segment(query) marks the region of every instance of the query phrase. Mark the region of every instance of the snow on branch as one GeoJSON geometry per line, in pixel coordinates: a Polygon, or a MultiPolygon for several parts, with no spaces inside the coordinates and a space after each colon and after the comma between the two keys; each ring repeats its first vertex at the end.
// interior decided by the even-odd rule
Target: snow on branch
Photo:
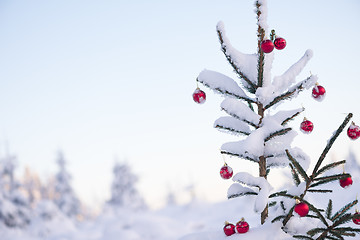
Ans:
{"type": "Polygon", "coordinates": [[[236,156],[244,159],[256,162],[260,161],[259,160],[259,156],[262,156],[264,153],[264,141],[263,143],[264,136],[263,131],[254,130],[250,135],[246,137],[246,139],[235,142],[231,142],[225,143],[221,146],[221,149],[222,153],[227,154],[232,156],[236,156]]]}
{"type": "Polygon", "coordinates": [[[260,120],[260,116],[253,112],[248,106],[241,102],[236,100],[237,99],[226,98],[221,104],[221,108],[227,113],[231,116],[243,121],[251,125],[252,126],[256,127],[260,120]]]}
{"type": "Polygon", "coordinates": [[[313,86],[314,86],[317,81],[317,76],[313,75],[311,75],[311,76],[300,82],[292,87],[286,92],[272,99],[272,100],[263,108],[268,109],[283,100],[291,99],[297,96],[299,92],[300,92],[304,89],[308,89],[313,86]]]}
{"type": "Polygon", "coordinates": [[[305,53],[303,57],[297,62],[290,67],[287,71],[280,76],[278,76],[274,77],[273,81],[273,85],[275,90],[275,93],[280,93],[289,88],[295,81],[296,77],[303,69],[311,58],[312,58],[313,54],[312,50],[308,49],[305,53]]]}
{"type": "Polygon", "coordinates": [[[220,130],[223,130],[231,132],[229,133],[238,134],[249,135],[251,131],[250,130],[249,125],[244,122],[233,117],[229,117],[225,116],[227,117],[221,117],[215,121],[214,126],[216,128],[220,130]]]}
{"type": "Polygon", "coordinates": [[[246,94],[233,79],[223,74],[213,71],[204,69],[199,75],[197,79],[197,81],[203,84],[218,93],[226,95],[232,97],[245,100],[249,102],[255,102],[255,100],[247,96],[246,94]]]}
{"type": "Polygon", "coordinates": [[[233,181],[234,181],[253,187],[257,187],[259,188],[259,192],[256,198],[254,208],[255,212],[261,212],[267,206],[268,202],[269,194],[272,189],[271,185],[268,182],[265,178],[261,177],[255,177],[250,174],[246,172],[239,172],[233,177],[233,181]]]}
{"type": "Polygon", "coordinates": [[[257,54],[246,54],[242,53],[234,48],[226,36],[223,22],[220,21],[217,25],[217,31],[222,50],[228,61],[234,69],[234,71],[238,74],[240,78],[242,83],[247,90],[252,93],[255,93],[256,89],[257,70],[256,65],[257,67],[257,54]]]}
{"type": "Polygon", "coordinates": [[[227,193],[228,199],[234,198],[247,195],[257,195],[258,193],[252,189],[247,187],[242,186],[241,184],[235,183],[228,188],[228,192],[227,193]]]}
{"type": "Polygon", "coordinates": [[[296,109],[287,111],[280,111],[273,115],[273,119],[274,118],[282,125],[286,125],[289,121],[293,119],[297,116],[302,112],[304,111],[304,108],[298,108],[300,109],[296,109]]]}
{"type": "MultiPolygon", "coordinates": [[[[289,166],[289,160],[285,152],[282,147],[281,151],[277,150],[278,153],[271,156],[267,158],[267,167],[285,167],[289,166]]],[[[292,155],[301,165],[305,170],[307,170],[310,164],[310,157],[303,152],[300,148],[295,147],[290,149],[292,155]]]]}

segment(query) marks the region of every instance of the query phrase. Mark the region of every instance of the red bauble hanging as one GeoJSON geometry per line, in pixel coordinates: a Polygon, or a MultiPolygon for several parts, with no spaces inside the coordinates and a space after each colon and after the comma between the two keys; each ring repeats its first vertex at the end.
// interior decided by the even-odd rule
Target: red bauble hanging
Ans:
{"type": "Polygon", "coordinates": [[[351,177],[347,177],[349,178],[340,179],[339,182],[341,187],[344,188],[348,187],[348,186],[352,185],[353,181],[351,177]]]}
{"type": "Polygon", "coordinates": [[[360,127],[356,125],[355,124],[353,121],[352,123],[349,127],[347,131],[347,134],[350,139],[355,140],[360,137],[360,127]]]}
{"type": "Polygon", "coordinates": [[[304,118],[303,122],[300,125],[300,130],[304,133],[308,134],[312,132],[314,127],[313,123],[305,118],[304,118]]]}
{"type": "Polygon", "coordinates": [[[360,211],[359,213],[356,209],[355,213],[356,214],[354,214],[352,219],[355,224],[360,225],[360,211]]]}
{"type": "Polygon", "coordinates": [[[245,233],[249,231],[249,225],[245,220],[243,217],[236,225],[236,231],[239,233],[245,233]]]}
{"type": "Polygon", "coordinates": [[[294,209],[295,212],[301,217],[303,217],[307,215],[309,211],[309,207],[306,203],[302,202],[299,202],[297,199],[297,203],[294,209]]]}
{"type": "Polygon", "coordinates": [[[325,98],[326,92],[325,88],[317,83],[316,84],[312,90],[312,96],[315,100],[320,101],[321,101],[325,98]]]}
{"type": "Polygon", "coordinates": [[[220,176],[224,179],[230,179],[233,175],[233,169],[225,163],[223,167],[221,167],[220,172],[220,176]]]}
{"type": "Polygon", "coordinates": [[[286,41],[285,39],[280,37],[276,37],[274,41],[274,46],[277,50],[281,50],[285,48],[286,46],[286,41]]]}
{"type": "Polygon", "coordinates": [[[235,229],[235,225],[228,222],[225,222],[225,226],[224,226],[223,230],[226,236],[230,236],[236,233],[235,229]]]}
{"type": "Polygon", "coordinates": [[[274,46],[273,42],[269,39],[266,39],[262,41],[261,44],[261,50],[265,53],[271,53],[273,51],[274,47],[274,46]]]}
{"type": "Polygon", "coordinates": [[[200,88],[196,88],[196,89],[193,94],[192,97],[193,95],[193,100],[197,103],[202,104],[204,103],[206,99],[206,95],[204,91],[200,90],[200,88]]]}

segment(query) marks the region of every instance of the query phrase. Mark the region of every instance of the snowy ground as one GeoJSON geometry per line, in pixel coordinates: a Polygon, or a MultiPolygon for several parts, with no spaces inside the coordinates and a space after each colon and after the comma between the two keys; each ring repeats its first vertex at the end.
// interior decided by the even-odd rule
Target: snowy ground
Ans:
{"type": "MultiPolygon", "coordinates": [[[[37,239],[56,240],[175,240],[230,240],[239,239],[248,240],[252,239],[265,240],[287,240],[292,238],[282,232],[279,224],[267,224],[263,226],[259,226],[259,216],[253,212],[253,205],[251,197],[245,197],[212,204],[195,201],[186,205],[178,206],[169,206],[157,211],[151,211],[131,212],[127,210],[109,211],[105,211],[96,219],[75,224],[64,217],[57,217],[49,221],[34,221],[25,231],[13,229],[0,229],[1,237],[2,240],[33,240],[37,239]],[[225,236],[222,230],[225,221],[235,223],[241,219],[243,216],[250,225],[249,233],[243,234],[238,234],[228,237],[225,236]]],[[[316,202],[317,205],[322,206],[326,205],[329,196],[333,199],[335,209],[356,198],[356,194],[360,191],[358,180],[349,189],[343,189],[336,183],[331,184],[331,188],[335,189],[335,193],[321,197],[317,194],[309,195],[309,201],[316,202]]],[[[301,219],[297,217],[298,230],[310,227],[308,218],[301,219]]]]}

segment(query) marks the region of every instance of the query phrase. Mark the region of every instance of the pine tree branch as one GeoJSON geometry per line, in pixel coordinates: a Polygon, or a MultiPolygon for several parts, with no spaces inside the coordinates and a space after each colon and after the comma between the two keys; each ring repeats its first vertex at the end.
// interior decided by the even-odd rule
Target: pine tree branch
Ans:
{"type": "Polygon", "coordinates": [[[251,134],[247,132],[246,132],[233,129],[234,128],[226,127],[218,124],[214,127],[221,130],[223,130],[228,131],[232,133],[237,134],[245,135],[247,136],[251,134]]]}
{"type": "Polygon", "coordinates": [[[332,201],[330,198],[329,201],[326,211],[326,216],[329,220],[331,218],[333,206],[332,201]]]}
{"type": "Polygon", "coordinates": [[[340,217],[350,209],[358,203],[358,200],[354,200],[354,201],[346,205],[333,215],[334,216],[330,218],[331,221],[335,221],[336,219],[340,217]]]}
{"type": "Polygon", "coordinates": [[[232,153],[227,151],[221,150],[221,152],[219,153],[228,155],[233,156],[234,156],[244,159],[254,162],[258,163],[258,161],[248,156],[242,155],[243,154],[232,153]]]}
{"type": "Polygon", "coordinates": [[[352,220],[352,215],[351,213],[347,213],[347,214],[340,215],[337,219],[333,224],[332,226],[335,227],[348,222],[352,220]]]}
{"type": "Polygon", "coordinates": [[[293,165],[302,178],[304,179],[307,184],[310,182],[310,178],[308,176],[305,171],[299,163],[299,162],[294,159],[289,152],[287,148],[285,151],[289,160],[290,160],[293,165]]]}
{"type": "Polygon", "coordinates": [[[333,175],[329,176],[321,177],[313,179],[313,181],[326,181],[330,182],[336,180],[338,180],[346,178],[351,177],[351,175],[346,173],[341,174],[333,175]]]}
{"type": "Polygon", "coordinates": [[[329,193],[334,192],[332,190],[328,190],[318,189],[309,189],[308,192],[319,193],[329,193]]]}
{"type": "Polygon", "coordinates": [[[296,185],[297,187],[301,182],[301,181],[299,177],[299,176],[295,170],[295,169],[292,164],[289,163],[289,167],[290,165],[292,175],[294,182],[296,185]]]}
{"type": "Polygon", "coordinates": [[[301,239],[310,240],[315,240],[313,238],[303,235],[294,235],[293,238],[301,239]]]}
{"type": "Polygon", "coordinates": [[[302,108],[302,110],[295,113],[295,114],[288,118],[284,120],[284,121],[280,124],[284,126],[286,124],[290,121],[294,119],[296,117],[302,112],[306,109],[302,108]]]}
{"type": "Polygon", "coordinates": [[[204,81],[199,80],[199,78],[197,78],[196,81],[199,82],[205,86],[220,94],[221,94],[232,97],[239,99],[244,100],[249,103],[255,103],[255,101],[253,99],[238,95],[234,93],[218,88],[212,88],[209,84],[204,81]]]}
{"type": "Polygon", "coordinates": [[[258,59],[258,82],[257,87],[262,87],[263,85],[264,64],[264,61],[265,57],[264,53],[261,49],[261,42],[264,40],[265,36],[265,31],[262,27],[260,23],[261,9],[260,11],[261,3],[258,1],[256,1],[256,9],[257,19],[258,31],[257,35],[258,39],[258,55],[257,53],[258,59]]]}
{"type": "Polygon", "coordinates": [[[293,129],[291,128],[286,128],[272,133],[267,137],[264,140],[264,142],[266,142],[277,136],[281,136],[286,134],[287,133],[293,129]]]}
{"type": "Polygon", "coordinates": [[[279,102],[284,100],[289,99],[294,95],[302,91],[304,88],[305,83],[311,79],[313,77],[311,76],[309,77],[303,81],[299,83],[292,88],[290,89],[286,92],[276,97],[268,104],[264,107],[264,109],[268,109],[279,102]]]}
{"type": "Polygon", "coordinates": [[[341,236],[342,235],[338,233],[332,230],[333,231],[329,231],[329,233],[336,237],[340,240],[344,240],[345,239],[341,236]]]}
{"type": "Polygon", "coordinates": [[[349,177],[351,177],[351,175],[347,174],[338,174],[340,175],[335,175],[319,178],[317,178],[317,182],[310,185],[309,188],[312,188],[320,185],[325,184],[338,180],[343,179],[349,177]]]}
{"type": "Polygon", "coordinates": [[[243,86],[251,93],[255,93],[257,88],[256,87],[254,83],[237,67],[234,61],[231,57],[227,52],[227,46],[224,41],[224,37],[222,32],[221,32],[219,28],[217,28],[217,32],[219,40],[221,45],[222,51],[224,54],[227,60],[233,68],[237,75],[242,79],[249,85],[247,86],[243,86]]]}
{"type": "Polygon", "coordinates": [[[271,223],[273,223],[281,220],[285,218],[287,216],[285,215],[281,215],[279,216],[278,216],[271,221],[271,223]]]}
{"type": "Polygon", "coordinates": [[[335,167],[346,163],[346,160],[341,160],[343,161],[339,161],[337,162],[331,163],[325,166],[318,170],[314,176],[315,177],[316,177],[326,171],[331,169],[335,167]]]}
{"type": "Polygon", "coordinates": [[[233,194],[228,196],[228,199],[231,199],[243,196],[252,195],[258,195],[258,193],[254,192],[243,192],[239,194],[233,194]]]}
{"type": "Polygon", "coordinates": [[[277,192],[269,195],[269,198],[278,197],[280,196],[285,197],[292,199],[294,199],[297,197],[293,195],[287,193],[287,191],[280,191],[282,192],[277,192]]]}
{"type": "Polygon", "coordinates": [[[340,228],[335,228],[334,230],[342,232],[349,232],[360,233],[360,229],[356,228],[346,227],[338,227],[340,228]]]}
{"type": "Polygon", "coordinates": [[[307,233],[308,235],[313,236],[319,233],[322,233],[328,229],[326,228],[316,228],[309,230],[307,233]]]}
{"type": "Polygon", "coordinates": [[[349,113],[343,122],[337,130],[333,135],[328,142],[319,159],[317,162],[316,166],[315,166],[313,171],[312,176],[315,176],[318,170],[326,156],[328,152],[337,138],[344,129],[349,122],[353,115],[352,113],[349,113]]]}

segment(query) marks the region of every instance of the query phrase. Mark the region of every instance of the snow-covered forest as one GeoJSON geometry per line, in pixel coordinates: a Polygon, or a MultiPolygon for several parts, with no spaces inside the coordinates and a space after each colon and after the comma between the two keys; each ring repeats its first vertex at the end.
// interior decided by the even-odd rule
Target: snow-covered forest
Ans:
{"type": "MultiPolygon", "coordinates": [[[[124,162],[114,164],[113,169],[108,169],[113,179],[111,186],[111,198],[102,204],[101,211],[96,213],[83,204],[78,198],[71,186],[71,175],[67,170],[66,165],[67,161],[64,153],[59,152],[53,160],[58,169],[56,174],[46,182],[41,181],[35,172],[28,168],[23,171],[24,175],[18,178],[14,178],[13,174],[16,167],[16,157],[11,155],[1,158],[0,165],[1,202],[0,207],[0,232],[3,240],[33,240],[37,239],[60,240],[113,240],[117,239],[136,240],[143,239],[147,240],[206,239],[225,239],[222,229],[224,221],[235,222],[241,217],[245,217],[252,229],[247,235],[241,236],[241,239],[269,239],[262,237],[270,231],[274,234],[280,230],[269,225],[256,232],[259,219],[249,204],[249,199],[240,199],[226,200],[216,203],[209,203],[193,196],[190,201],[184,204],[177,203],[174,193],[169,192],[166,205],[159,209],[153,210],[148,207],[136,187],[136,176],[129,165],[124,162]]],[[[353,151],[349,151],[345,171],[351,172],[354,185],[344,189],[340,187],[337,181],[326,187],[335,191],[330,196],[334,201],[334,208],[341,206],[358,195],[360,176],[360,162],[353,151]]],[[[283,172],[285,180],[283,186],[288,185],[291,180],[291,174],[283,172]]],[[[326,204],[325,200],[314,196],[311,200],[322,204],[326,204]]],[[[309,220],[302,220],[301,224],[306,226],[309,220]]]]}

